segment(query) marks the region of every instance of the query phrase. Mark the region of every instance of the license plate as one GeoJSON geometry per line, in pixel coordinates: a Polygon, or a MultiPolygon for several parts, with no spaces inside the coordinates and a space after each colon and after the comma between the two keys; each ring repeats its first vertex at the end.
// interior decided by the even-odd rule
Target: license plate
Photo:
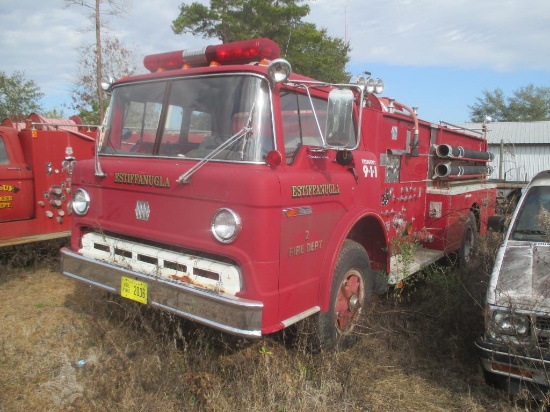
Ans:
{"type": "Polygon", "coordinates": [[[147,304],[147,297],[148,293],[147,284],[143,282],[133,279],[126,277],[121,277],[121,296],[138,302],[140,303],[147,304]]]}

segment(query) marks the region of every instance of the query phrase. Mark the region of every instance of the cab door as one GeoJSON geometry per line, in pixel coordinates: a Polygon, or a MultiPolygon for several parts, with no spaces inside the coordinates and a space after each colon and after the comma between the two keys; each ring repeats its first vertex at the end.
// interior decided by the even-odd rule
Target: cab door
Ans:
{"type": "Polygon", "coordinates": [[[280,224],[280,277],[279,282],[280,304],[280,319],[287,319],[314,308],[319,305],[319,287],[321,268],[325,255],[325,251],[340,221],[350,206],[354,204],[354,187],[356,183],[352,173],[334,161],[335,150],[322,150],[323,142],[319,130],[326,122],[327,101],[288,91],[281,92],[280,99],[282,132],[284,136],[285,171],[278,176],[281,184],[282,208],[280,224]]]}
{"type": "Polygon", "coordinates": [[[24,164],[21,151],[19,146],[14,148],[12,144],[12,140],[18,143],[17,131],[14,129],[7,131],[0,131],[0,222],[4,222],[30,219],[34,217],[34,195],[32,173],[28,165],[24,164]]]}

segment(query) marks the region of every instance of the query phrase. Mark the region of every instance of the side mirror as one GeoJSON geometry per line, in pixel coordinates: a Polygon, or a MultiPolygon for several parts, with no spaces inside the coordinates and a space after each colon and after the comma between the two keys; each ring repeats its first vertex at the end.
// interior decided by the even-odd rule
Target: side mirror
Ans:
{"type": "Polygon", "coordinates": [[[334,89],[329,93],[326,128],[325,133],[326,143],[330,146],[355,147],[355,141],[353,119],[353,109],[354,95],[352,91],[348,89],[334,89]]]}
{"type": "Polygon", "coordinates": [[[497,232],[501,233],[504,232],[505,226],[505,217],[496,215],[495,216],[491,216],[488,218],[488,222],[487,226],[489,231],[497,232]]]}
{"type": "Polygon", "coordinates": [[[112,90],[112,86],[114,82],[114,80],[113,78],[109,76],[108,80],[105,80],[101,82],[101,86],[102,90],[106,92],[108,94],[110,94],[112,90]]]}
{"type": "Polygon", "coordinates": [[[343,150],[338,150],[335,157],[336,162],[342,166],[348,166],[352,164],[353,160],[352,152],[345,149],[343,150]]]}

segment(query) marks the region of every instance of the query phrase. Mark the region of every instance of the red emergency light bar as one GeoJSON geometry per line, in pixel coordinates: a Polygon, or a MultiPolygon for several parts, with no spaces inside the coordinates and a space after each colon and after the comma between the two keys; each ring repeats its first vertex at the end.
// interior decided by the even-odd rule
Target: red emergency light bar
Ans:
{"type": "Polygon", "coordinates": [[[250,40],[240,41],[217,45],[209,46],[202,49],[183,50],[158,54],[149,55],[144,58],[144,64],[145,68],[152,72],[177,69],[189,67],[199,67],[211,65],[236,64],[244,64],[264,59],[271,60],[278,58],[280,55],[280,49],[277,43],[267,38],[259,38],[250,40]]]}

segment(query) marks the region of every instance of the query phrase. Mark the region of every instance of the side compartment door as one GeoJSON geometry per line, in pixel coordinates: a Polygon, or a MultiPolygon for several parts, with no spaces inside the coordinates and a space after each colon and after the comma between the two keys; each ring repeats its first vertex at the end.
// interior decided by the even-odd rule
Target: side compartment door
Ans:
{"type": "MultiPolygon", "coordinates": [[[[34,195],[32,175],[32,171],[22,161],[17,159],[15,147],[13,149],[11,140],[6,133],[0,132],[0,222],[4,222],[30,219],[34,217],[34,195]]],[[[17,139],[16,130],[11,137],[17,139]]]]}

